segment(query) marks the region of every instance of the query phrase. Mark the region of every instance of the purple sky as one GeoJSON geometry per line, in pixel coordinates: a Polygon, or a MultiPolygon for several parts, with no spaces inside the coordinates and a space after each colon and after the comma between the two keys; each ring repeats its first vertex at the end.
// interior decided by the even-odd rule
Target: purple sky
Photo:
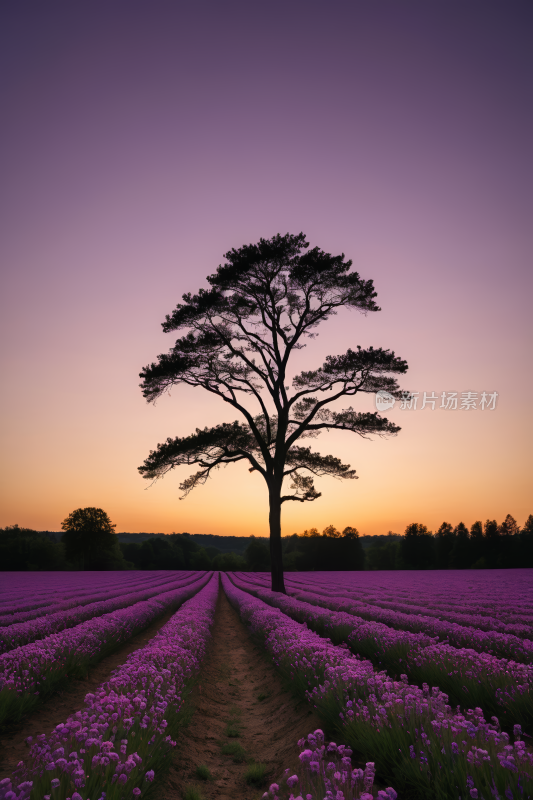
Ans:
{"type": "Polygon", "coordinates": [[[2,272],[2,525],[14,523],[53,531],[78,506],[103,506],[120,530],[267,533],[267,491],[245,468],[228,468],[180,503],[178,485],[188,471],[174,473],[148,491],[136,469],[159,440],[233,418],[222,404],[193,390],[177,389],[154,408],[145,404],[138,386],[140,369],[174,343],[159,325],[185,293],[203,287],[227,250],[278,233],[304,231],[312,245],[350,257],[363,277],[374,279],[382,312],[368,317],[342,313],[323,328],[320,337],[300,355],[295,371],[359,344],[389,347],[410,363],[404,386],[417,392],[499,392],[496,411],[392,410],[388,416],[403,427],[395,440],[369,442],[336,433],[321,437],[316,449],[338,455],[358,470],[359,482],[320,481],[321,500],[284,511],[284,534],[310,527],[355,525],[362,533],[402,532],[408,522],[419,521],[434,529],[445,519],[453,524],[513,514],[521,525],[533,510],[531,476],[532,119],[533,9],[530,3],[485,0],[250,3],[103,2],[12,2],[0,9],[2,119],[0,245],[2,272]]]}

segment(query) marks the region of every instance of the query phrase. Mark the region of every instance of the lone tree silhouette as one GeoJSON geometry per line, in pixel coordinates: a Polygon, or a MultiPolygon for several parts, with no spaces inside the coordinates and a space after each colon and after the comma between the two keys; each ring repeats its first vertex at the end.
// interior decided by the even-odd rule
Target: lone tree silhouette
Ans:
{"type": "Polygon", "coordinates": [[[102,508],[88,507],[86,508],[79,508],[70,513],[61,524],[63,531],[62,541],[65,545],[65,553],[69,560],[81,559],[83,569],[87,563],[94,559],[103,552],[111,552],[115,549],[117,540],[115,532],[116,525],[112,523],[107,513],[102,508]]]}
{"type": "Polygon", "coordinates": [[[187,330],[168,354],[164,354],[141,372],[143,394],[150,403],[176,384],[184,383],[214,393],[242,415],[242,420],[199,429],[188,437],[169,439],[152,451],[139,470],[144,478],[155,480],[177,466],[198,464],[201,468],[179,485],[185,496],[195,487],[205,483],[212,470],[224,464],[246,461],[262,475],[268,487],[272,591],[284,592],[281,538],[281,506],[287,501],[312,502],[322,495],[314,487],[314,476],[356,479],[355,471],[332,455],[323,455],[298,443],[305,437],[314,437],[324,430],[350,431],[365,437],[369,434],[394,435],[401,429],[376,413],[358,413],[351,408],[336,410],[327,408],[343,397],[385,390],[399,397],[399,387],[393,373],[405,373],[408,365],[391,351],[378,348],[348,350],[344,355],[328,356],[322,367],[293,376],[291,392],[288,374],[290,355],[304,347],[305,338],[315,338],[317,326],[345,306],[363,312],[378,311],[373,283],[350,271],[353,262],[309,247],[304,234],[278,236],[226,252],[225,261],[208,280],[211,288],[183,296],[183,301],[163,324],[163,331],[187,330]],[[281,494],[285,480],[290,480],[290,493],[281,494]]]}

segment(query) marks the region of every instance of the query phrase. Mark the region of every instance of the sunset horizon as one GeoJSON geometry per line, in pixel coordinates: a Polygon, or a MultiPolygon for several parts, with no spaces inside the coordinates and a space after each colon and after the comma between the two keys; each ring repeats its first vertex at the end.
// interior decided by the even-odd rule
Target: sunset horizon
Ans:
{"type": "MultiPolygon", "coordinates": [[[[350,259],[363,280],[373,280],[381,311],[367,315],[345,308],[317,329],[318,336],[295,354],[290,377],[358,346],[391,349],[410,366],[399,386],[418,395],[417,408],[395,406],[382,412],[401,432],[387,440],[332,431],[322,434],[315,447],[357,470],[358,481],[315,480],[320,499],[313,503],[286,503],[281,519],[284,537],[311,527],[354,526],[364,535],[381,535],[419,521],[435,532],[439,524],[514,517],[521,527],[532,511],[530,399],[532,395],[530,308],[533,274],[531,267],[531,106],[527,103],[530,11],[522,6],[404,3],[380,3],[334,4],[335,12],[314,4],[283,8],[209,7],[209,13],[157,3],[157,13],[140,3],[69,7],[33,4],[3,9],[4,175],[2,195],[2,351],[7,387],[2,394],[3,439],[1,524],[54,531],[74,508],[103,507],[119,530],[268,535],[268,493],[259,475],[240,463],[226,467],[180,502],[180,485],[195,469],[181,466],[150,487],[137,471],[157,443],[239,418],[235,411],[203,390],[180,386],[151,406],[141,397],[139,371],[173,347],[177,334],[162,334],[161,325],[185,294],[203,290],[228,251],[277,235],[305,233],[312,247],[350,259]]],[[[355,411],[376,411],[375,397],[358,395],[353,402],[355,411]]]]}

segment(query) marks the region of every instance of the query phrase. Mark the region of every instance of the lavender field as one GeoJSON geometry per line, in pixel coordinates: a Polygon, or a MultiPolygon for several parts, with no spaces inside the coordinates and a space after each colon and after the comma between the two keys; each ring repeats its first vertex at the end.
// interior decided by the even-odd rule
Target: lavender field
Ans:
{"type": "MultiPolygon", "coordinates": [[[[0,597],[0,725],[4,731],[25,725],[70,682],[79,680],[112,652],[166,613],[169,620],[142,646],[135,648],[63,721],[29,740],[25,756],[0,783],[0,799],[110,800],[144,796],[198,798],[225,797],[318,800],[419,798],[533,798],[533,574],[525,570],[499,571],[287,573],[287,595],[271,592],[267,573],[160,572],[110,573],[3,573],[0,597]],[[246,659],[268,660],[278,678],[321,724],[285,747],[285,771],[268,773],[256,744],[257,759],[244,755],[236,769],[239,782],[230,795],[224,781],[200,781],[182,790],[171,790],[165,779],[172,758],[180,767],[179,742],[193,684],[204,681],[206,651],[228,633],[216,609],[229,600],[252,649],[246,659]]],[[[266,708],[256,699],[243,709],[241,743],[245,742],[246,718],[260,730],[269,725],[266,708]]],[[[199,710],[191,719],[209,740],[215,738],[199,710]]]]}

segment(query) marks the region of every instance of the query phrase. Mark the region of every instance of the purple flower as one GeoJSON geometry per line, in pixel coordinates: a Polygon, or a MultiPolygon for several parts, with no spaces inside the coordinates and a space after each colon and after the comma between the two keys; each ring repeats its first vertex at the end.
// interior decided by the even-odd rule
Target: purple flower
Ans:
{"type": "Polygon", "coordinates": [[[297,775],[291,775],[287,780],[287,784],[291,790],[296,784],[297,784],[299,780],[297,775]]]}

